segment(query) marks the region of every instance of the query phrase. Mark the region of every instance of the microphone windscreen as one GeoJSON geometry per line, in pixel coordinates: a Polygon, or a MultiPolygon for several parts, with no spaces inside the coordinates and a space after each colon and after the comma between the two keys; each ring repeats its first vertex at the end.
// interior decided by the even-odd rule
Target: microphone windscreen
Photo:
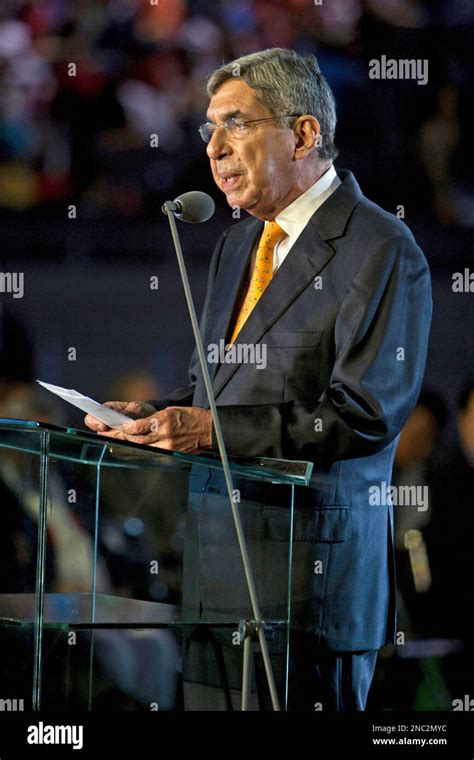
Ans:
{"type": "Polygon", "coordinates": [[[178,204],[182,209],[174,214],[180,220],[192,223],[199,223],[204,222],[211,218],[215,210],[215,203],[211,196],[201,191],[190,191],[175,198],[174,203],[178,204]]]}

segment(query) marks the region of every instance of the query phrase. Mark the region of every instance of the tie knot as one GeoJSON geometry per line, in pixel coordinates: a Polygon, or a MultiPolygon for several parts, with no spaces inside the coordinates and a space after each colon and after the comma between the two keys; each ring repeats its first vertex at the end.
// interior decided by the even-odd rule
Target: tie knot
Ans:
{"type": "Polygon", "coordinates": [[[273,249],[276,244],[278,240],[282,238],[285,234],[284,230],[279,226],[277,222],[271,221],[266,224],[260,242],[273,249]]]}

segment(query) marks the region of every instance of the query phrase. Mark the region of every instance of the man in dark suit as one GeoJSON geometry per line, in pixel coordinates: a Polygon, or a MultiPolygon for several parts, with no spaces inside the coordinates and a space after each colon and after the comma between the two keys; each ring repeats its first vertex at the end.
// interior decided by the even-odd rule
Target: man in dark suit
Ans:
{"type": "MultiPolygon", "coordinates": [[[[233,208],[243,208],[252,216],[228,228],[218,242],[211,263],[201,329],[209,353],[223,342],[230,353],[240,346],[265,346],[265,366],[238,359],[209,364],[228,454],[310,460],[315,464],[312,488],[297,490],[295,502],[291,624],[293,688],[289,704],[295,709],[364,710],[379,648],[394,638],[395,618],[392,508],[383,497],[378,505],[371,504],[371,489],[389,484],[399,432],[416,402],[423,377],[432,307],[428,263],[404,223],[365,198],[351,172],[333,168],[335,117],[334,98],[314,58],[278,48],[249,55],[216,70],[208,82],[208,122],[201,127],[215,181],[233,208]],[[323,572],[316,575],[312,566],[320,559],[323,572]]],[[[90,417],[85,422],[102,434],[182,451],[217,449],[201,371],[194,355],[191,363],[189,385],[152,404],[114,403],[115,407],[142,418],[114,433],[90,417]]],[[[265,538],[267,588],[284,590],[285,579],[279,570],[286,537],[280,534],[278,511],[265,516],[265,504],[275,504],[277,497],[266,484],[248,497],[264,511],[255,510],[254,521],[265,520],[265,532],[254,531],[265,538]]],[[[196,561],[194,570],[200,610],[213,608],[212,570],[196,561]]],[[[223,563],[220,588],[233,582],[223,563]]],[[[207,491],[223,492],[217,479],[207,491]]]]}

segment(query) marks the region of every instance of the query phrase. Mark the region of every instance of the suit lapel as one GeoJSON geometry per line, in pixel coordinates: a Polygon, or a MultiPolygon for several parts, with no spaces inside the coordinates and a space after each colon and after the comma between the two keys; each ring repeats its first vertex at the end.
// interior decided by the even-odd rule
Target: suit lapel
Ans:
{"type": "MultiPolygon", "coordinates": [[[[282,264],[272,279],[241,330],[236,341],[237,344],[255,344],[259,342],[266,332],[288,308],[291,304],[328,262],[334,254],[334,250],[319,238],[312,225],[308,224],[301,234],[282,264]]],[[[219,371],[215,376],[213,387],[216,395],[220,392],[235,373],[239,367],[239,363],[221,364],[219,371]]]]}
{"type": "MultiPolygon", "coordinates": [[[[352,173],[345,170],[338,170],[342,183],[311,218],[261,297],[239,334],[236,342],[242,344],[256,344],[298,296],[328,263],[336,251],[326,241],[337,238],[343,235],[353,209],[362,197],[362,193],[352,173]]],[[[232,265],[228,266],[228,280],[217,301],[213,316],[212,342],[217,343],[226,336],[235,302],[253,247],[263,228],[263,222],[249,226],[237,250],[232,265]]],[[[229,364],[213,365],[214,369],[212,373],[214,391],[217,396],[239,368],[238,362],[229,364]]]]}
{"type": "MultiPolygon", "coordinates": [[[[225,264],[226,271],[224,280],[219,292],[215,292],[208,317],[208,328],[206,332],[206,341],[208,345],[211,343],[219,345],[219,340],[224,340],[229,328],[230,321],[237,297],[248,266],[250,257],[256,242],[260,237],[263,229],[263,222],[256,218],[248,226],[241,240],[233,251],[232,256],[227,257],[225,264]]],[[[212,380],[221,365],[217,364],[211,364],[209,369],[212,380]]]]}

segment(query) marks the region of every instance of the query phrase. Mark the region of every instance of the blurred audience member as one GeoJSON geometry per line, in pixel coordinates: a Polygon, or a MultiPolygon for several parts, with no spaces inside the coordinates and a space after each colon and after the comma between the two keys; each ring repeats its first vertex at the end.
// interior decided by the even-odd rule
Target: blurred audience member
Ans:
{"type": "MultiPolygon", "coordinates": [[[[9,564],[1,575],[3,592],[22,591],[33,592],[36,568],[37,538],[37,527],[39,516],[39,459],[10,446],[6,448],[0,447],[0,484],[3,512],[8,529],[2,532],[4,548],[0,553],[3,559],[8,556],[9,564]]],[[[92,577],[94,553],[92,540],[81,520],[81,503],[77,504],[74,510],[68,499],[68,485],[64,480],[57,465],[50,463],[48,478],[48,490],[51,507],[48,513],[47,590],[54,592],[90,592],[92,588],[92,577]]],[[[58,418],[50,401],[44,399],[36,387],[24,382],[14,382],[3,387],[0,403],[0,418],[33,420],[57,424],[58,418]]],[[[99,558],[97,578],[97,589],[103,591],[110,588],[99,558]]],[[[75,482],[76,493],[81,491],[75,482]]]]}
{"type": "Polygon", "coordinates": [[[455,223],[459,220],[454,197],[453,159],[460,142],[460,126],[458,116],[458,91],[452,86],[443,86],[438,93],[436,114],[424,122],[421,128],[419,140],[420,159],[425,171],[431,187],[433,208],[436,219],[441,223],[455,223]]]}
{"type": "Polygon", "coordinates": [[[474,628],[472,612],[474,601],[473,571],[474,563],[474,377],[470,378],[459,395],[456,425],[457,439],[454,445],[449,448],[439,448],[432,460],[429,476],[431,485],[432,517],[425,531],[425,535],[432,578],[432,586],[429,594],[428,623],[431,635],[448,639],[460,639],[463,643],[462,651],[445,658],[442,663],[443,672],[453,698],[464,698],[464,694],[471,693],[474,676],[474,628]]]}
{"type": "Polygon", "coordinates": [[[433,628],[444,636],[464,638],[473,634],[471,609],[474,602],[474,586],[472,582],[474,563],[474,376],[464,387],[459,397],[456,424],[457,439],[453,447],[438,449],[429,468],[429,477],[431,485],[432,516],[425,532],[432,577],[433,628]]]}
{"type": "MultiPolygon", "coordinates": [[[[101,539],[104,553],[116,592],[123,595],[164,602],[179,602],[181,598],[181,581],[182,551],[184,540],[184,517],[187,501],[187,474],[184,469],[168,467],[164,473],[155,467],[129,468],[125,459],[121,468],[104,468],[101,477],[101,489],[103,502],[101,539]],[[159,572],[150,573],[150,562],[158,563],[159,572]]],[[[118,377],[108,390],[107,397],[117,400],[146,400],[162,396],[163,391],[152,375],[146,371],[136,369],[118,377]]]]}
{"type": "Polygon", "coordinates": [[[432,390],[424,389],[421,393],[415,408],[402,429],[395,459],[392,483],[399,491],[407,493],[409,488],[416,497],[407,504],[394,504],[395,544],[399,601],[399,626],[402,631],[422,632],[425,623],[424,616],[425,599],[419,599],[430,587],[430,572],[422,530],[430,520],[432,512],[430,500],[432,491],[428,473],[430,460],[447,420],[447,409],[441,397],[432,390]]]}
{"type": "Polygon", "coordinates": [[[111,398],[121,400],[126,400],[133,399],[139,401],[143,401],[161,397],[164,392],[152,374],[144,370],[137,369],[129,371],[117,378],[109,387],[106,394],[107,398],[111,398]]]}

